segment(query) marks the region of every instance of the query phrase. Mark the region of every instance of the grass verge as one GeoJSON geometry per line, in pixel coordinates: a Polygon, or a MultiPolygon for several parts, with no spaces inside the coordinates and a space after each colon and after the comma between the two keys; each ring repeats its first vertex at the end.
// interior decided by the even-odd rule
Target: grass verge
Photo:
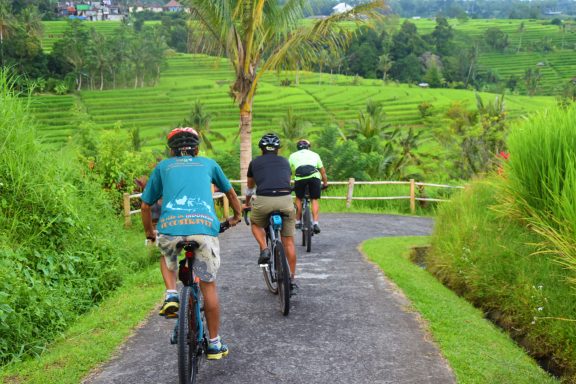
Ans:
{"type": "Polygon", "coordinates": [[[0,372],[0,383],[55,384],[79,383],[93,368],[108,360],[116,349],[131,333],[134,328],[144,319],[161,296],[164,288],[158,268],[154,265],[126,278],[124,284],[108,298],[104,300],[101,304],[80,318],[73,326],[47,347],[45,352],[39,358],[32,358],[5,366],[0,372]]]}
{"type": "Polygon", "coordinates": [[[368,258],[378,264],[389,278],[394,281],[409,299],[414,307],[428,323],[428,328],[441,351],[454,371],[459,384],[505,383],[510,384],[559,383],[545,372],[519,347],[503,332],[483,317],[483,313],[445,287],[426,271],[408,261],[409,250],[411,246],[426,244],[431,240],[427,237],[396,237],[375,239],[364,242],[362,248],[368,258]]]}

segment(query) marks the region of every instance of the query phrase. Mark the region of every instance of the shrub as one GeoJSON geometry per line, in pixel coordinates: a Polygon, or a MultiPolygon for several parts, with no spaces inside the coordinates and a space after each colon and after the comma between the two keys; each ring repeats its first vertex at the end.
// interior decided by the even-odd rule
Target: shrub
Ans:
{"type": "Polygon", "coordinates": [[[0,277],[0,365],[21,355],[40,353],[45,343],[69,325],[72,320],[92,306],[121,283],[122,277],[130,268],[136,268],[142,261],[137,252],[129,252],[118,222],[108,201],[99,186],[84,177],[73,155],[66,152],[50,153],[35,140],[34,124],[22,99],[13,94],[11,80],[0,70],[0,277]]]}
{"type": "Polygon", "coordinates": [[[505,180],[500,176],[488,181],[475,182],[449,204],[441,205],[437,216],[432,242],[432,249],[426,259],[427,268],[445,284],[483,310],[489,318],[504,328],[534,357],[557,374],[562,374],[570,382],[576,379],[576,336],[574,323],[565,319],[576,319],[576,304],[573,299],[573,291],[566,278],[571,274],[547,254],[536,254],[543,249],[536,245],[544,240],[523,224],[494,210],[500,204],[499,195],[495,192],[505,180]]]}

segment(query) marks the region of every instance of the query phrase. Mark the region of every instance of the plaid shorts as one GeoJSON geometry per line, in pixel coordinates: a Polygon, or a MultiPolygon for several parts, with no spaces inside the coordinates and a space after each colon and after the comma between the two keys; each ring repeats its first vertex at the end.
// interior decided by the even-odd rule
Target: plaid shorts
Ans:
{"type": "Polygon", "coordinates": [[[195,256],[193,268],[195,273],[202,281],[207,282],[215,281],[220,264],[219,241],[217,237],[204,235],[174,236],[158,234],[156,243],[165,258],[167,267],[172,271],[178,271],[178,258],[183,248],[177,249],[177,244],[181,241],[195,241],[199,244],[199,248],[195,252],[195,256]]]}

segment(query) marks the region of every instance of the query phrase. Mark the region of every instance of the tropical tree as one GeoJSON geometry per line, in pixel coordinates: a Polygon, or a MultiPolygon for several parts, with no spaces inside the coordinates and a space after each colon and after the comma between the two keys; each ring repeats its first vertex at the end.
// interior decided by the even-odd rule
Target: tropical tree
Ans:
{"type": "Polygon", "coordinates": [[[348,132],[348,138],[357,140],[359,148],[362,152],[366,153],[377,152],[381,150],[381,141],[390,141],[395,138],[398,133],[398,129],[391,129],[391,124],[386,121],[386,116],[380,103],[368,100],[366,107],[366,111],[360,111],[357,120],[353,122],[352,128],[348,132]]]}
{"type": "Polygon", "coordinates": [[[201,101],[197,99],[194,104],[188,118],[181,123],[182,126],[190,126],[196,129],[200,137],[202,143],[205,145],[207,149],[212,151],[214,148],[209,136],[213,135],[219,140],[225,141],[226,140],[225,136],[220,133],[215,131],[211,131],[210,126],[211,114],[206,111],[201,101]]]}
{"type": "Polygon", "coordinates": [[[42,22],[42,14],[39,12],[37,7],[29,6],[22,10],[20,14],[20,19],[24,28],[29,36],[36,38],[41,40],[44,32],[44,26],[42,22]]]}
{"type": "MultiPolygon", "coordinates": [[[[106,43],[106,38],[100,33],[93,28],[89,31],[90,38],[88,42],[87,50],[89,66],[92,72],[96,74],[99,78],[99,89],[103,91],[104,85],[105,71],[110,60],[109,47],[106,43]]],[[[91,76],[91,82],[93,82],[93,76],[91,76]]]]}
{"type": "Polygon", "coordinates": [[[385,83],[387,79],[387,75],[390,70],[391,69],[394,62],[391,57],[389,53],[384,53],[379,57],[379,61],[378,68],[383,74],[383,77],[382,79],[385,83]]]}
{"type": "Polygon", "coordinates": [[[384,0],[371,1],[344,13],[331,16],[317,21],[311,25],[303,25],[301,21],[308,6],[308,0],[187,0],[193,20],[203,25],[203,38],[217,45],[230,60],[235,70],[235,80],[231,86],[231,95],[239,107],[240,113],[240,163],[241,175],[245,175],[251,158],[251,144],[253,102],[259,81],[268,70],[279,69],[288,57],[298,51],[303,62],[311,62],[321,49],[337,49],[345,45],[354,30],[337,23],[343,20],[351,19],[360,24],[371,17],[378,16],[377,8],[384,7],[384,0]]]}
{"type": "Polygon", "coordinates": [[[69,23],[70,28],[65,35],[63,39],[56,43],[54,49],[57,50],[61,49],[63,55],[67,62],[71,64],[74,69],[74,73],[76,77],[77,90],[80,91],[82,87],[82,72],[86,63],[87,57],[87,49],[89,38],[85,27],[79,20],[75,20],[69,23]]]}
{"type": "Polygon", "coordinates": [[[524,80],[526,88],[530,96],[534,96],[541,82],[542,78],[542,74],[539,68],[533,69],[529,68],[525,70],[524,76],[524,80]]]}
{"type": "Polygon", "coordinates": [[[281,136],[288,142],[287,147],[292,151],[296,148],[296,144],[297,140],[304,138],[306,134],[306,130],[310,127],[310,123],[298,115],[294,113],[292,107],[288,107],[286,113],[282,119],[280,123],[280,130],[281,136]]]}
{"type": "Polygon", "coordinates": [[[17,23],[13,16],[9,7],[5,2],[0,2],[0,65],[4,66],[4,42],[7,37],[17,28],[17,23]]]}

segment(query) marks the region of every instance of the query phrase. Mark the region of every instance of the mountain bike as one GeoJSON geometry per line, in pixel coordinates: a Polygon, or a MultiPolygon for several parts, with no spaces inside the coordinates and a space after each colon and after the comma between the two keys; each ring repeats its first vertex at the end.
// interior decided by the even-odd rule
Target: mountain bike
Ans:
{"type": "MultiPolygon", "coordinates": [[[[265,282],[270,292],[279,295],[280,310],[285,317],[289,314],[290,306],[290,269],[286,257],[280,234],[283,222],[282,218],[283,214],[277,211],[273,211],[268,217],[268,224],[265,229],[266,235],[266,242],[272,256],[267,264],[261,264],[260,267],[263,273],[265,282]]],[[[247,225],[249,225],[248,213],[251,209],[244,209],[244,218],[247,225]]]]}
{"type": "MultiPolygon", "coordinates": [[[[302,202],[302,218],[301,222],[302,240],[302,246],[306,246],[306,252],[310,252],[312,243],[312,236],[314,235],[313,224],[313,220],[311,206],[311,202],[308,185],[306,186],[304,199],[303,197],[302,202]]],[[[322,186],[320,190],[324,190],[328,188],[328,186],[322,186]]]]}
{"type": "Polygon", "coordinates": [[[306,187],[304,200],[302,198],[302,218],[301,222],[302,240],[302,246],[306,246],[306,252],[310,252],[311,248],[313,232],[313,221],[312,217],[310,196],[308,187],[306,187]]]}
{"type": "MultiPolygon", "coordinates": [[[[194,274],[193,267],[195,252],[200,245],[195,241],[180,241],[177,247],[185,250],[185,258],[179,262],[178,276],[183,285],[180,294],[180,304],[175,327],[170,340],[172,344],[178,344],[178,372],[180,384],[192,384],[196,383],[199,366],[207,354],[208,346],[208,338],[202,297],[200,289],[200,279],[194,274]]],[[[220,234],[230,227],[229,221],[220,223],[220,234]]]]}

